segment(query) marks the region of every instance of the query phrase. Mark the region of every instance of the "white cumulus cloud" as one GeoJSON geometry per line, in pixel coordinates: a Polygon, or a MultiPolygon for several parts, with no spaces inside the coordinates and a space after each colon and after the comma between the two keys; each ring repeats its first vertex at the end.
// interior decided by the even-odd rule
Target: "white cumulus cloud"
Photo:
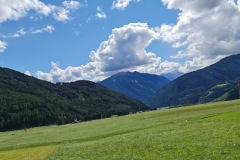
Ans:
{"type": "Polygon", "coordinates": [[[75,67],[70,66],[65,69],[61,69],[57,63],[53,62],[50,64],[52,65],[52,69],[49,73],[45,73],[41,71],[38,71],[36,74],[37,78],[48,81],[53,82],[67,82],[79,80],[86,79],[92,79],[93,77],[94,74],[95,76],[98,71],[97,71],[95,66],[94,66],[93,62],[86,64],[88,65],[75,67]]]}
{"type": "Polygon", "coordinates": [[[147,52],[145,49],[153,40],[157,39],[158,35],[155,31],[151,29],[144,23],[132,23],[119,28],[113,29],[112,33],[109,37],[107,41],[102,42],[99,47],[96,51],[92,51],[90,57],[93,61],[98,63],[101,70],[106,71],[117,70],[130,67],[131,66],[138,66],[143,64],[152,63],[156,58],[155,54],[147,52]]]}
{"type": "Polygon", "coordinates": [[[52,70],[48,73],[44,73],[40,71],[37,72],[36,76],[41,79],[50,81],[54,82],[63,81],[71,81],[83,79],[89,79],[94,81],[98,81],[121,71],[138,71],[148,73],[154,73],[156,74],[167,73],[171,71],[176,70],[180,67],[180,64],[174,62],[162,61],[160,57],[157,57],[154,53],[146,51],[146,49],[154,40],[158,40],[160,34],[154,29],[149,28],[146,23],[131,23],[122,27],[113,29],[111,34],[106,41],[102,42],[97,50],[91,52],[90,57],[93,61],[89,63],[78,67],[74,67],[70,66],[65,69],[61,69],[56,63],[52,62],[52,70]]]}
{"type": "Polygon", "coordinates": [[[44,3],[39,0],[1,0],[0,3],[0,23],[2,23],[9,20],[18,20],[23,17],[27,15],[30,10],[32,10],[36,12],[41,15],[47,16],[51,14],[53,15],[56,20],[65,22],[66,21],[70,20],[70,16],[71,12],[76,10],[82,5],[77,1],[64,1],[61,6],[57,6],[49,4],[44,3]]]}
{"type": "MultiPolygon", "coordinates": [[[[169,9],[175,9],[179,10],[178,18],[176,24],[162,24],[158,29],[149,28],[146,23],[132,23],[119,28],[113,29],[111,34],[106,41],[103,41],[96,50],[92,51],[90,55],[92,62],[78,67],[74,67],[70,66],[65,69],[61,69],[59,65],[52,63],[53,69],[48,73],[38,72],[37,74],[38,78],[55,82],[58,81],[70,81],[82,79],[88,79],[96,81],[107,77],[121,71],[138,71],[148,73],[160,74],[178,70],[178,71],[187,72],[207,66],[217,61],[226,56],[239,53],[240,49],[240,0],[237,3],[233,0],[174,0],[161,0],[169,9]],[[182,64],[175,62],[167,61],[163,60],[154,53],[147,51],[147,47],[154,41],[159,40],[166,42],[174,48],[178,49],[178,51],[175,55],[171,55],[172,58],[182,58],[187,59],[182,64]]],[[[112,4],[114,9],[124,9],[133,1],[129,0],[124,1],[117,0],[112,4]]]]}
{"type": "Polygon", "coordinates": [[[130,3],[131,2],[139,2],[142,0],[115,0],[112,4],[112,9],[125,10],[127,6],[128,7],[130,3]]]}
{"type": "Polygon", "coordinates": [[[29,72],[31,71],[25,71],[24,74],[30,76],[31,76],[33,75],[29,72]]]}
{"type": "Polygon", "coordinates": [[[0,53],[5,51],[7,48],[7,44],[8,46],[7,42],[1,41],[0,39],[0,53]]]}
{"type": "Polygon", "coordinates": [[[196,0],[162,0],[163,3],[169,7],[167,8],[174,9],[178,9],[186,11],[187,10],[195,11],[199,12],[204,10],[208,10],[213,8],[219,5],[220,4],[222,0],[200,0],[202,1],[196,0]]]}
{"type": "Polygon", "coordinates": [[[161,39],[171,44],[172,47],[179,48],[179,52],[172,58],[187,58],[192,60],[186,61],[185,65],[180,68],[185,72],[201,68],[211,64],[226,56],[239,53],[240,49],[240,5],[233,0],[166,0],[161,0],[168,8],[173,9],[177,9],[181,12],[178,17],[178,22],[174,25],[167,25],[165,24],[161,26],[161,39]]]}

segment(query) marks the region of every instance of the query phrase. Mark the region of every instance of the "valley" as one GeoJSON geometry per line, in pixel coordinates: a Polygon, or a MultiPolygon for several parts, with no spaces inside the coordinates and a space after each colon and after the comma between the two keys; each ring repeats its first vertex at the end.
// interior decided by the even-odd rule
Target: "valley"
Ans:
{"type": "Polygon", "coordinates": [[[65,0],[61,1],[47,0],[0,0],[0,160],[240,160],[240,6],[240,0],[112,0],[108,1],[92,0],[65,0]]]}

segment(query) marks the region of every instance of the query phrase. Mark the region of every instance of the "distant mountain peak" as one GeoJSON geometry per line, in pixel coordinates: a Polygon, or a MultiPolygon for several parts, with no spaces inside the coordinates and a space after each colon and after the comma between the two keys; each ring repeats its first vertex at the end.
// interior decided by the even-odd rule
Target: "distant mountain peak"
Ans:
{"type": "Polygon", "coordinates": [[[106,79],[99,83],[108,88],[132,98],[145,102],[158,90],[170,82],[170,80],[162,76],[155,75],[153,74],[142,73],[135,71],[133,72],[121,72],[114,75],[106,79]]]}
{"type": "Polygon", "coordinates": [[[183,75],[184,75],[184,73],[176,71],[175,72],[165,73],[167,74],[163,74],[161,75],[171,80],[174,80],[183,75]]]}

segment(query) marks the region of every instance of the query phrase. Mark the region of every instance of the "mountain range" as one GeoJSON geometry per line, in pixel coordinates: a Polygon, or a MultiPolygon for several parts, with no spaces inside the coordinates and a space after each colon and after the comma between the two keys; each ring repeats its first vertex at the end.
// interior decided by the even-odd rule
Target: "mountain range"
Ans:
{"type": "Polygon", "coordinates": [[[147,106],[142,103],[110,90],[96,83],[88,81],[79,81],[68,83],[59,83],[55,84],[37,79],[7,68],[0,68],[0,131],[46,125],[70,123],[74,121],[82,121],[95,119],[109,117],[112,115],[123,115],[132,112],[143,111],[149,109],[147,106]]]}
{"type": "Polygon", "coordinates": [[[147,102],[147,100],[151,97],[160,89],[166,85],[170,82],[170,80],[162,76],[161,76],[150,74],[135,72],[121,72],[108,78],[98,83],[112,90],[123,94],[134,99],[138,100],[142,102],[147,102]]]}
{"type": "Polygon", "coordinates": [[[225,58],[214,64],[203,69],[186,74],[176,79],[158,91],[147,103],[149,107],[155,108],[173,106],[177,106],[193,104],[212,102],[214,101],[229,100],[239,98],[239,90],[240,68],[240,54],[236,55],[233,55],[225,58]]]}
{"type": "Polygon", "coordinates": [[[112,76],[103,81],[98,84],[90,81],[79,81],[67,83],[58,83],[56,84],[40,80],[16,71],[9,69],[0,67],[0,131],[46,125],[63,124],[109,117],[113,115],[124,115],[133,112],[149,110],[149,107],[154,108],[179,106],[227,100],[240,98],[240,54],[227,57],[214,64],[202,69],[181,76],[172,81],[162,76],[136,72],[122,72],[112,76]]]}

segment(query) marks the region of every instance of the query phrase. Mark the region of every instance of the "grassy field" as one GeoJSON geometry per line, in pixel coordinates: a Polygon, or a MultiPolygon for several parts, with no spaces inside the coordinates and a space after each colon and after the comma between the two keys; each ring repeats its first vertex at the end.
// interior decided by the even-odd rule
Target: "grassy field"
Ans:
{"type": "Polygon", "coordinates": [[[108,160],[112,159],[123,160],[159,160],[164,159],[171,160],[191,160],[195,159],[208,160],[230,160],[240,160],[240,100],[233,101],[216,103],[194,106],[154,111],[130,115],[74,124],[59,126],[41,127],[29,129],[27,131],[21,130],[0,133],[0,160],[19,160],[23,159],[32,160],[44,159],[51,160],[73,160],[104,159],[108,160]]]}

